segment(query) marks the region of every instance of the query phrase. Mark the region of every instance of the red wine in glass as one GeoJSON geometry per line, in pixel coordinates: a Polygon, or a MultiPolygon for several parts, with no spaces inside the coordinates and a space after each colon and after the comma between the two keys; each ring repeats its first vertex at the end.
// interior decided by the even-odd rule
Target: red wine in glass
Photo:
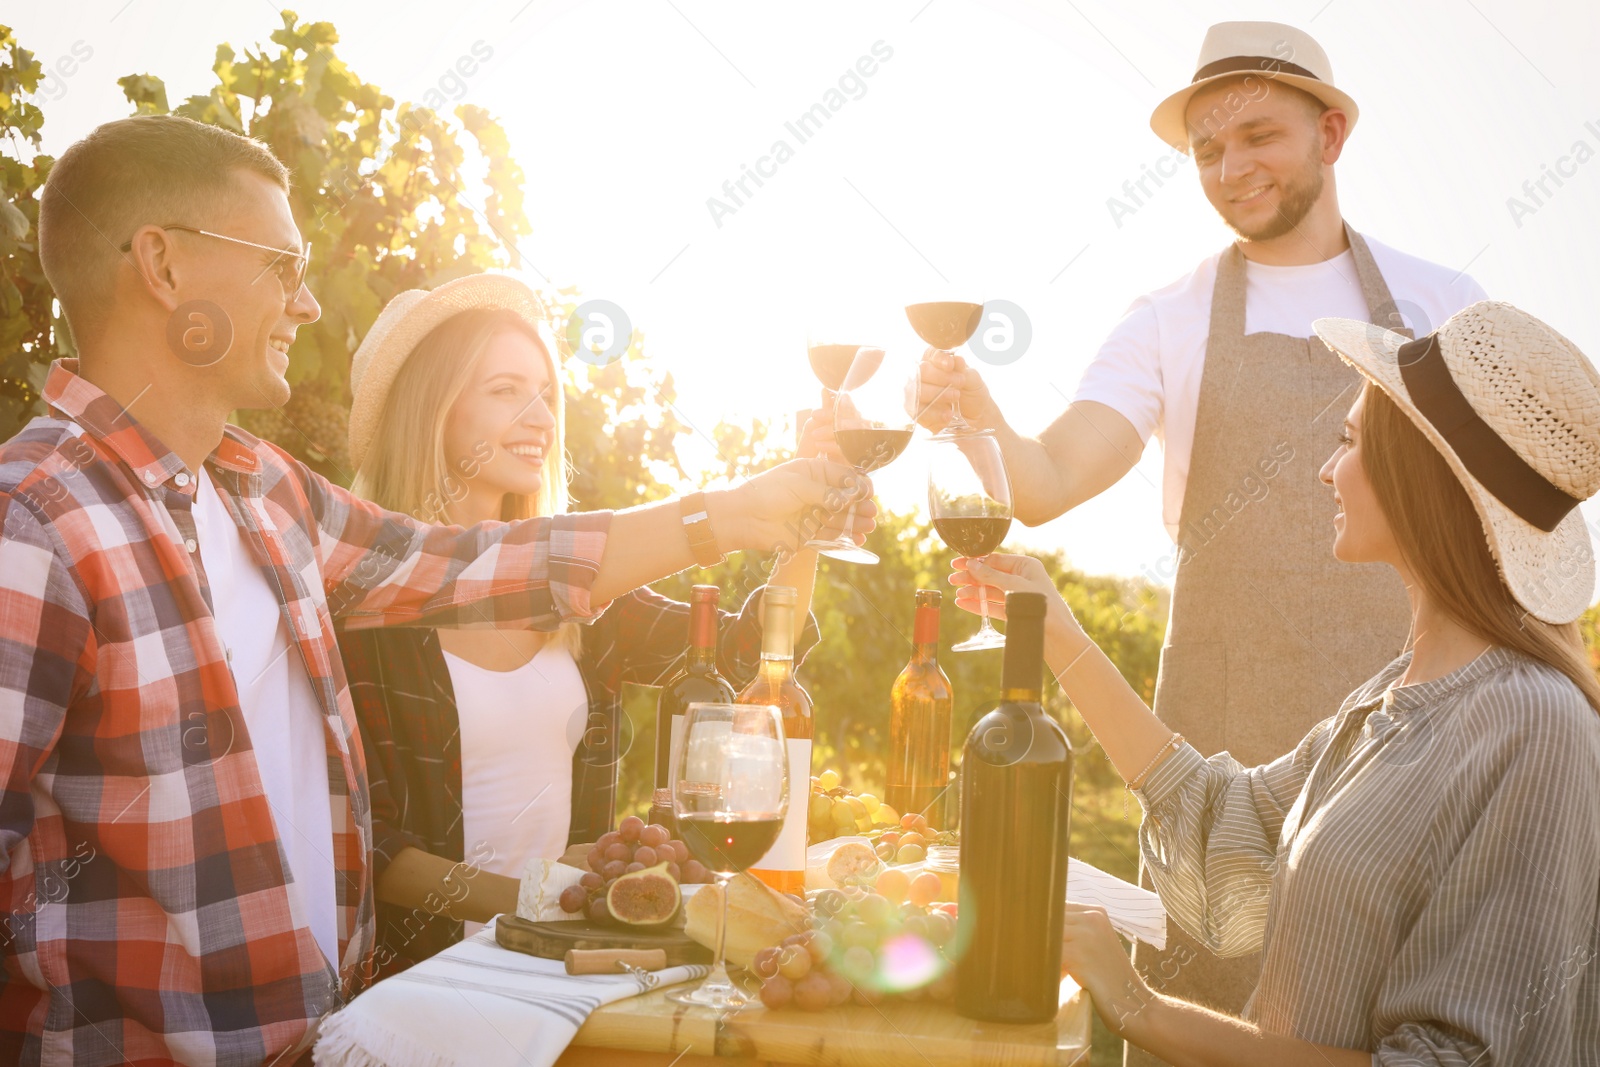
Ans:
{"type": "Polygon", "coordinates": [[[982,558],[997,550],[1003,542],[1010,528],[1012,520],[1009,516],[935,518],[934,523],[937,533],[944,542],[963,557],[982,558]]]}
{"type": "Polygon", "coordinates": [[[749,868],[766,855],[778,838],[783,822],[781,818],[755,817],[726,817],[713,813],[696,813],[679,819],[680,833],[692,856],[697,859],[711,872],[730,875],[749,868]]]}
{"type": "Polygon", "coordinates": [[[878,426],[858,426],[835,430],[835,439],[847,461],[864,473],[870,473],[883,467],[900,456],[912,440],[912,428],[893,428],[878,426]]]}
{"type": "MultiPolygon", "coordinates": [[[[1013,514],[1012,493],[998,441],[990,431],[936,434],[930,441],[931,451],[928,475],[929,512],[939,536],[962,557],[981,559],[997,549],[1009,530],[1013,514]]],[[[988,617],[986,596],[980,596],[981,627],[975,635],[951,647],[953,652],[1005,647],[1004,635],[994,629],[988,617]]]]}

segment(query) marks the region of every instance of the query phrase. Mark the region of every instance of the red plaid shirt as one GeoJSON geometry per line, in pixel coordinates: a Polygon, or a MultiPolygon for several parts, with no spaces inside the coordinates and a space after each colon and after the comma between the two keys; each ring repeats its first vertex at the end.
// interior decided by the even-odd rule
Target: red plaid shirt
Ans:
{"type": "Polygon", "coordinates": [[[324,717],[338,897],[339,973],[329,966],[286,888],[286,867],[223,646],[218,638],[191,514],[196,475],[104,393],[76,375],[75,360],[52,366],[45,393],[52,412],[0,447],[0,896],[0,1062],[254,1064],[278,1059],[304,1042],[316,1021],[358,988],[374,942],[370,810],[365,765],[333,626],[448,626],[466,617],[463,605],[486,602],[495,625],[551,629],[564,619],[591,617],[588,592],[604,547],[608,512],[464,528],[431,526],[379,509],[318,477],[277,449],[231,426],[207,462],[214,484],[272,586],[324,717]]]}

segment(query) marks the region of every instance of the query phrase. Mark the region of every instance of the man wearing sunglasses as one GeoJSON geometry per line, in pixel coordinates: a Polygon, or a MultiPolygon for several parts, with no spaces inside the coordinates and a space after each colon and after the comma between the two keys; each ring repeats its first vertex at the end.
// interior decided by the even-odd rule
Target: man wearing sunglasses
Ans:
{"type": "Polygon", "coordinates": [[[321,309],[304,282],[309,253],[289,208],[287,172],[262,143],[176,116],[140,116],[103,125],[56,160],[39,204],[40,257],[81,355],[52,365],[44,392],[50,411],[0,447],[0,1012],[0,1063],[292,1064],[309,1049],[318,1021],[366,981],[374,937],[370,807],[362,750],[333,627],[496,625],[548,629],[593,618],[609,599],[728,550],[788,545],[813,506],[836,528],[851,497],[871,490],[844,465],[796,460],[697,501],[458,528],[433,526],[362,501],[226,421],[234,409],[275,407],[288,400],[288,352],[298,328],[316,321],[321,309]]]}

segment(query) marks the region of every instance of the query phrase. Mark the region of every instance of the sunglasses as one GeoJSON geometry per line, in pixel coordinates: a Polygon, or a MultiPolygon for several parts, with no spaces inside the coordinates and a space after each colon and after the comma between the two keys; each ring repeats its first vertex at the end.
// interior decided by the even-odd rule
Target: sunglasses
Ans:
{"type": "MultiPolygon", "coordinates": [[[[157,227],[166,230],[180,230],[260,250],[276,253],[277,257],[267,269],[277,274],[286,301],[293,301],[301,293],[309,266],[310,252],[309,246],[303,251],[276,248],[202,229],[178,224],[165,224],[157,227]]],[[[119,248],[124,253],[131,251],[131,239],[119,248]]]]}

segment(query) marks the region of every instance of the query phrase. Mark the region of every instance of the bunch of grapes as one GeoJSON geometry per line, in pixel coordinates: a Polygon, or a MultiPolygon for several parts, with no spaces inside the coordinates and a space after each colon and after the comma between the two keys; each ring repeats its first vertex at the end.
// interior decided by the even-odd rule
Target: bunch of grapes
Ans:
{"type": "Polygon", "coordinates": [[[905,864],[919,862],[926,858],[927,848],[935,844],[954,844],[957,839],[954,831],[946,831],[930,826],[926,817],[916,812],[901,817],[897,828],[892,827],[874,835],[873,845],[878,857],[886,863],[905,864]]]}
{"type": "Polygon", "coordinates": [[[603,834],[587,854],[590,870],[583,875],[578,884],[565,888],[559,898],[559,906],[569,914],[585,913],[592,921],[608,923],[614,921],[605,898],[610,885],[620,877],[665,862],[667,874],[681,885],[712,882],[712,875],[699,861],[690,857],[687,844],[673,837],[668,827],[658,824],[646,824],[638,816],[628,816],[620,821],[617,829],[603,834]]]}
{"type": "Polygon", "coordinates": [[[864,834],[878,827],[893,827],[901,816],[872,793],[853,794],[842,786],[840,774],[835,770],[829,769],[812,778],[808,817],[808,843],[812,844],[838,837],[864,834]]]}
{"type": "Polygon", "coordinates": [[[749,970],[761,981],[760,999],[771,1010],[792,1005],[805,1010],[819,1011],[851,1001],[872,1006],[891,996],[948,1001],[954,994],[954,976],[946,953],[956,933],[956,904],[933,902],[941,886],[937,876],[925,872],[912,880],[902,871],[891,869],[882,873],[875,889],[822,890],[812,901],[813,929],[786,938],[781,944],[761,951],[754,959],[749,970]],[[920,958],[925,966],[913,976],[891,970],[890,954],[899,959],[920,958]],[[906,938],[922,942],[922,950],[907,953],[906,938]]]}

